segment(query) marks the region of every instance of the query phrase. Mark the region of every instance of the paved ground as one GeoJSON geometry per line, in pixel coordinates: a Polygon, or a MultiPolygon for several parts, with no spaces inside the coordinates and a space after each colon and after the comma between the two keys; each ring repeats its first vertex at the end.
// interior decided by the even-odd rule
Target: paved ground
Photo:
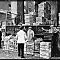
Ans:
{"type": "MultiPolygon", "coordinates": [[[[18,57],[18,53],[16,52],[9,52],[8,54],[8,52],[1,49],[0,50],[0,59],[21,59],[21,57],[18,57]]],[[[26,55],[25,53],[25,58],[27,59],[31,59],[32,57],[32,59],[36,58],[39,59],[39,57],[37,57],[30,55],[26,55]]]]}
{"type": "Polygon", "coordinates": [[[0,59],[16,59],[21,57],[18,57],[17,53],[11,52],[7,53],[7,51],[4,51],[0,50],[0,59]]]}
{"type": "MultiPolygon", "coordinates": [[[[2,50],[1,48],[0,51],[0,59],[42,59],[39,57],[34,56],[30,55],[26,55],[25,53],[25,58],[18,57],[18,53],[16,52],[11,52],[7,53],[7,52],[2,50]]],[[[50,59],[60,59],[60,57],[53,57],[50,59]]]]}

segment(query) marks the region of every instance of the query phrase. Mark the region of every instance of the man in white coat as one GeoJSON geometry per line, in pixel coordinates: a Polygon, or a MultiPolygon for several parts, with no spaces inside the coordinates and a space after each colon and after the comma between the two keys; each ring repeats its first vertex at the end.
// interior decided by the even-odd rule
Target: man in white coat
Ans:
{"type": "Polygon", "coordinates": [[[32,41],[32,39],[34,36],[34,30],[33,32],[32,27],[29,27],[28,32],[27,30],[27,35],[28,41],[32,41]]]}
{"type": "Polygon", "coordinates": [[[18,56],[21,56],[21,58],[24,58],[24,45],[25,41],[27,38],[26,34],[23,30],[23,27],[21,27],[19,32],[18,32],[16,36],[18,40],[17,39],[18,47],[18,56]]]}

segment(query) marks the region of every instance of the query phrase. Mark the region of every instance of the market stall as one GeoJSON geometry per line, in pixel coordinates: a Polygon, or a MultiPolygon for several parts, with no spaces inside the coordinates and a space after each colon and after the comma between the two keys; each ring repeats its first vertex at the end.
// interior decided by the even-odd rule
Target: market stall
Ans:
{"type": "MultiPolygon", "coordinates": [[[[30,41],[27,40],[24,45],[24,54],[29,55],[29,54],[36,57],[44,58],[48,59],[51,58],[51,50],[52,48],[51,47],[53,43],[52,40],[53,40],[52,36],[53,38],[53,34],[54,32],[52,27],[54,27],[54,25],[53,21],[50,19],[52,19],[51,16],[51,4],[50,6],[49,2],[43,2],[39,4],[36,5],[38,5],[38,9],[35,11],[35,4],[34,6],[35,2],[33,5],[34,8],[30,8],[33,6],[30,6],[32,4],[32,0],[30,4],[29,0],[27,3],[28,6],[29,5],[29,8],[27,5],[28,8],[27,7],[28,11],[27,9],[27,14],[24,14],[24,18],[25,24],[22,23],[22,26],[24,26],[26,30],[25,32],[29,31],[28,30],[28,27],[32,27],[34,29],[32,29],[34,32],[34,36],[32,40],[30,41]],[[39,16],[36,16],[36,11],[38,11],[37,15],[39,16]],[[51,26],[52,24],[53,26],[51,26]],[[35,16],[34,14],[35,13],[35,16]]],[[[2,42],[3,42],[2,46],[3,50],[13,51],[14,52],[18,52],[18,47],[16,35],[17,33],[20,29],[18,28],[21,26],[15,25],[14,27],[11,21],[8,21],[2,24],[2,42]]]]}

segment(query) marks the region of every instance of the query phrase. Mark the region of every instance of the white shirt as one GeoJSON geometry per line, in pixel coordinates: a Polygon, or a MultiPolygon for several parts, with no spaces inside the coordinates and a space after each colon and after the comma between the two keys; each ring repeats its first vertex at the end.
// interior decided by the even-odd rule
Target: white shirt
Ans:
{"type": "Polygon", "coordinates": [[[17,39],[18,37],[17,43],[25,43],[25,39],[27,39],[26,33],[22,30],[20,30],[17,34],[17,39]]]}

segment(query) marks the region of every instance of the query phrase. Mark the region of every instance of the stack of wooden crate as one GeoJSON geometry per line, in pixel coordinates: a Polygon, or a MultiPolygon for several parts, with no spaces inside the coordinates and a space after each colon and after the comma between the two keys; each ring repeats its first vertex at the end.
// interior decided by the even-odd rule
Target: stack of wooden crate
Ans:
{"type": "Polygon", "coordinates": [[[28,54],[29,54],[33,55],[34,49],[34,42],[27,42],[26,48],[27,50],[26,49],[27,53],[28,54]]]}
{"type": "Polygon", "coordinates": [[[27,25],[31,25],[31,22],[33,25],[33,15],[29,14],[24,14],[25,18],[25,24],[27,25]]]}
{"type": "Polygon", "coordinates": [[[51,56],[51,42],[40,42],[40,57],[47,59],[49,59],[51,56]]]}

